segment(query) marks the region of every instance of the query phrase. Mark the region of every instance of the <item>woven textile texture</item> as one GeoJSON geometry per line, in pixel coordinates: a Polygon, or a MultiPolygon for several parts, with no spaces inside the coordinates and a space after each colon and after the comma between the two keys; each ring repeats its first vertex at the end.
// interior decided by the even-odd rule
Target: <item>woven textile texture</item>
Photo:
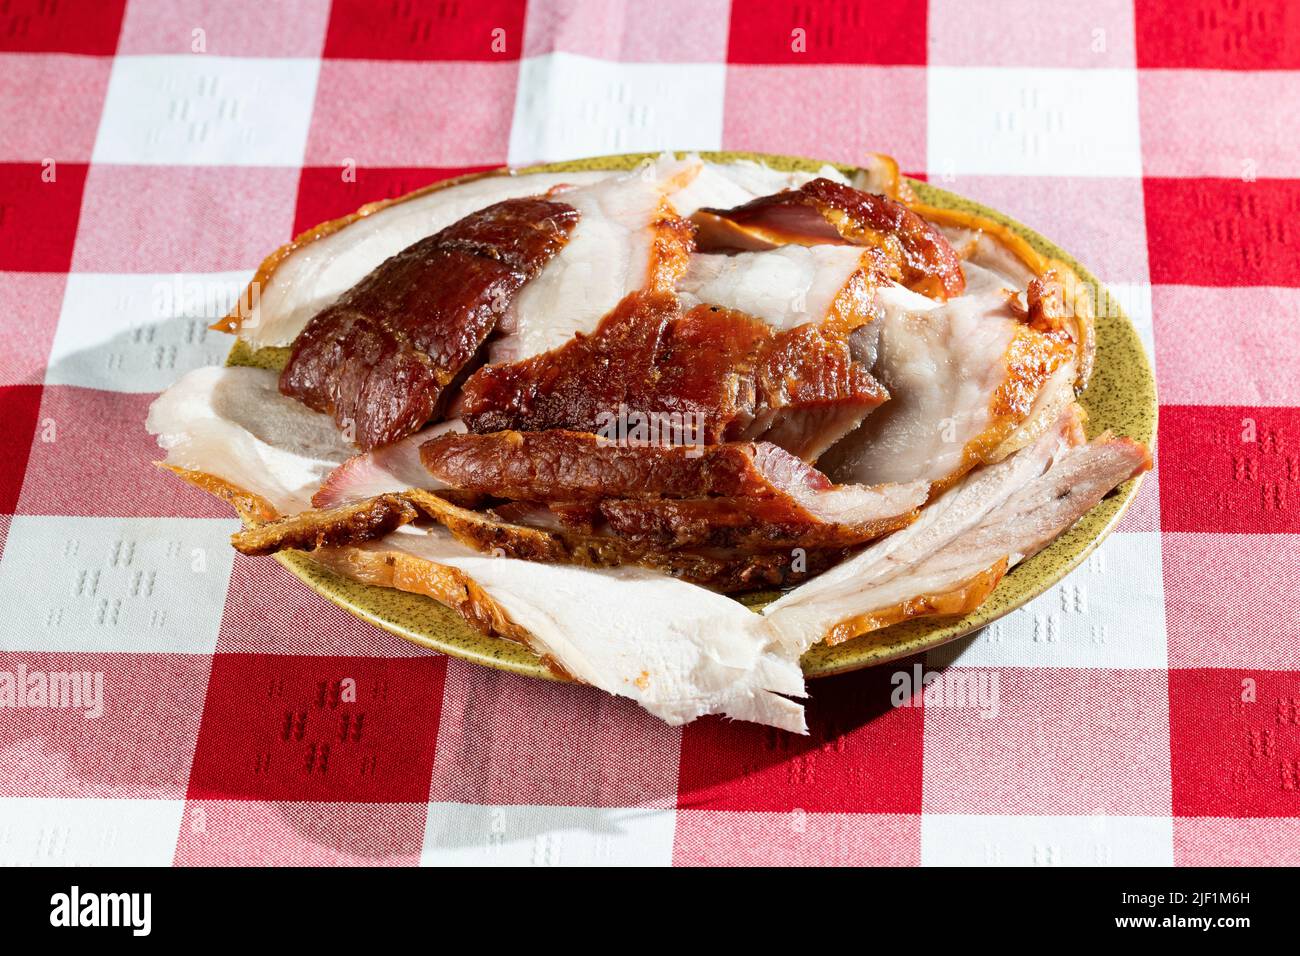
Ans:
{"type": "Polygon", "coordinates": [[[676,0],[621,4],[596,0],[295,0],[8,0],[0,19],[0,408],[0,862],[23,864],[738,864],[1300,864],[1300,197],[1300,8],[1283,0],[930,1],[676,0]],[[1115,535],[1059,587],[977,635],[917,660],[813,683],[808,739],[710,717],[679,730],[592,689],[522,679],[416,649],[315,597],[273,561],[236,556],[226,542],[236,523],[223,506],[157,471],[144,417],[153,396],[188,369],[222,361],[230,339],[208,330],[268,251],[309,225],[447,176],[502,164],[666,148],[760,150],[855,163],[870,149],[895,154],[905,171],[1005,211],[1060,243],[1104,279],[1138,325],[1156,367],[1161,402],[1158,467],[1115,535]],[[998,684],[998,708],[891,706],[892,675],[919,665],[998,684]],[[102,709],[40,706],[21,691],[74,671],[102,681],[102,709]]]}

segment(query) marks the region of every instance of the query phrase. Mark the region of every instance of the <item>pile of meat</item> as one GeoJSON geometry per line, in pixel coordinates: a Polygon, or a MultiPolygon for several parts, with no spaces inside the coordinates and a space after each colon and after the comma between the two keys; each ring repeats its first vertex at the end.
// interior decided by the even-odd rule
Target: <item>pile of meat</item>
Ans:
{"type": "Polygon", "coordinates": [[[1011,565],[1043,547],[1119,484],[1150,466],[1144,447],[1108,434],[1086,443],[1075,397],[1091,368],[1091,319],[1069,296],[1065,270],[972,221],[940,223],[918,214],[888,161],[852,185],[835,170],[792,175],[747,162],[723,165],[666,155],[629,173],[495,176],[422,192],[319,227],[268,259],[228,329],[283,368],[198,369],[157,400],[148,421],[177,474],[231,501],[246,521],[232,543],[246,554],[309,550],[320,564],[363,581],[431,595],[486,631],[527,643],[560,673],[633,698],[674,724],[713,712],[802,731],[800,655],[817,641],[837,642],[917,615],[965,613],[983,601],[1011,565]],[[759,588],[786,589],[759,614],[724,595],[759,588]]]}

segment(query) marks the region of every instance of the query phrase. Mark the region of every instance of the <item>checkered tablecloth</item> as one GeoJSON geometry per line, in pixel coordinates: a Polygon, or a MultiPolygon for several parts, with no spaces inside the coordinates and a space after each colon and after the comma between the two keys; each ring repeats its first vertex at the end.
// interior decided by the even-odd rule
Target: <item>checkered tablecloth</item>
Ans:
{"type": "Polygon", "coordinates": [[[8,0],[0,6],[0,543],[0,861],[7,863],[902,863],[1300,863],[1300,72],[1300,8],[1286,0],[1100,0],[1096,2],[831,0],[528,0],[210,0],[8,0]],[[769,150],[855,163],[868,149],[894,153],[905,170],[1008,212],[1077,253],[1126,304],[1154,357],[1161,397],[1158,467],[1116,534],[1061,586],[977,635],[918,660],[813,683],[809,739],[712,718],[670,729],[628,703],[589,689],[528,680],[425,652],[354,619],[310,592],[271,560],[238,557],[226,542],[236,523],[220,504],[156,471],[143,417],[153,396],[189,368],[222,361],[230,339],[207,330],[268,251],[315,222],[458,172],[501,164],[664,148],[769,150]],[[916,665],[999,680],[997,715],[966,707],[891,707],[892,673],[916,665]],[[81,671],[91,675],[81,709],[44,706],[24,692],[81,671]]]}

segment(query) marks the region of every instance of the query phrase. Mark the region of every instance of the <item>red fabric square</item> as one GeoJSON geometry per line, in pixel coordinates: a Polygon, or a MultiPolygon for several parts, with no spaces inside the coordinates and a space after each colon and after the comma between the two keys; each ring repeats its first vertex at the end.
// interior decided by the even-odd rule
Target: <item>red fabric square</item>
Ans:
{"type": "Polygon", "coordinates": [[[354,213],[364,204],[397,197],[433,183],[465,174],[493,168],[489,166],[438,168],[414,167],[370,167],[310,166],[302,169],[299,181],[294,227],[294,236],[325,221],[354,213]],[[353,175],[344,179],[345,170],[353,175]]]}
{"type": "Polygon", "coordinates": [[[1239,70],[1294,69],[1300,66],[1300,11],[1291,0],[1252,0],[1247,4],[1234,0],[1136,0],[1135,9],[1138,66],[1195,69],[1234,69],[1239,70]]]}
{"type": "Polygon", "coordinates": [[[386,658],[220,654],[215,656],[189,790],[190,799],[233,798],[237,799],[384,802],[427,802],[441,703],[446,662],[442,657],[386,658]]]}
{"type": "Polygon", "coordinates": [[[1170,670],[1169,681],[1173,810],[1174,816],[1234,817],[1300,817],[1300,672],[1223,669],[1170,670]]]}
{"type": "Polygon", "coordinates": [[[427,804],[323,803],[251,801],[189,800],[182,819],[174,863],[181,866],[417,866],[423,843],[427,804]]]}
{"type": "Polygon", "coordinates": [[[148,407],[156,396],[52,385],[45,387],[36,433],[32,439],[18,514],[52,515],[232,517],[229,506],[152,464],[164,454],[144,428],[148,407]]]}
{"type": "Polygon", "coordinates": [[[852,4],[834,0],[748,0],[744,3],[733,3],[730,23],[728,63],[775,64],[779,63],[920,64],[926,63],[927,5],[909,0],[878,0],[869,4],[852,4]]]}
{"type": "MultiPolygon", "coordinates": [[[[0,794],[6,796],[180,799],[184,794],[197,734],[209,659],[207,655],[110,653],[0,652],[0,670],[16,675],[25,667],[29,689],[43,680],[48,688],[52,674],[92,674],[92,690],[102,678],[102,714],[89,717],[83,693],[83,707],[45,707],[0,711],[0,794]]],[[[69,685],[60,678],[61,702],[74,703],[69,685]]]]}
{"type": "Polygon", "coordinates": [[[87,170],[87,164],[58,162],[50,167],[35,163],[0,163],[0,270],[20,272],[67,272],[71,261],[87,170]]]}
{"type": "Polygon", "coordinates": [[[1159,426],[1161,521],[1163,531],[1250,532],[1300,532],[1300,408],[1272,407],[1162,405],[1159,426]]]}
{"type": "Polygon", "coordinates": [[[919,707],[894,708],[891,704],[890,673],[911,667],[911,661],[810,683],[807,713],[810,735],[806,737],[752,724],[707,717],[683,727],[678,807],[682,809],[832,812],[919,813],[921,804],[923,710],[919,707]]]}
{"type": "Polygon", "coordinates": [[[16,386],[0,387],[0,419],[5,427],[0,430],[0,513],[13,514],[22,488],[33,437],[36,428],[42,393],[41,386],[16,386]]]}
{"type": "Polygon", "coordinates": [[[0,9],[0,50],[32,52],[63,52],[83,54],[112,55],[116,48],[126,0],[60,0],[56,3],[49,0],[8,0],[0,9]]]}
{"type": "Polygon", "coordinates": [[[1254,181],[1209,178],[1193,179],[1145,178],[1144,189],[1151,281],[1157,283],[1210,286],[1300,286],[1300,230],[1295,227],[1300,214],[1300,179],[1261,179],[1254,181]]]}
{"type": "Polygon", "coordinates": [[[449,665],[430,801],[488,805],[550,805],[595,807],[671,807],[675,803],[680,732],[645,713],[631,701],[582,686],[534,680],[454,660],[449,665]]]}
{"type": "Polygon", "coordinates": [[[323,56],[330,58],[389,60],[506,60],[519,58],[523,34],[526,0],[475,0],[471,3],[447,3],[442,0],[406,0],[402,3],[377,4],[371,0],[333,0],[323,56]]]}

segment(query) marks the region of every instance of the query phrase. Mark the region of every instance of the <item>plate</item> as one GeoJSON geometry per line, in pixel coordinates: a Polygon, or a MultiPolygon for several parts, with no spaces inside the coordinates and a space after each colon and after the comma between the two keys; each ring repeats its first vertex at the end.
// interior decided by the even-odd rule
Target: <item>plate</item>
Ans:
{"type": "MultiPolygon", "coordinates": [[[[977,610],[957,618],[912,620],[831,647],[820,643],[801,659],[805,675],[810,678],[842,673],[925,651],[970,634],[1017,609],[1051,588],[1082,562],[1112,530],[1137,493],[1141,476],[1120,486],[1053,543],[1012,570],[977,610]]],[[[1153,372],[1136,330],[1117,302],[1086,268],[1052,242],[1000,212],[929,184],[908,179],[920,202],[933,206],[976,213],[1002,223],[1044,255],[1065,262],[1098,293],[1097,300],[1095,368],[1090,383],[1080,400],[1087,412],[1089,437],[1108,429],[1154,447],[1158,407],[1153,372]]],[[[560,679],[523,645],[479,633],[452,611],[425,596],[361,584],[321,568],[300,552],[282,552],[275,557],[311,589],[362,619],[424,647],[491,667],[542,679],[560,679]]],[[[750,159],[781,170],[815,170],[830,164],[852,178],[857,168],[798,157],[741,152],[703,152],[702,158],[719,162],[750,159]]],[[[538,165],[523,172],[555,172],[630,169],[654,154],[626,154],[538,165]]],[[[758,609],[775,596],[772,591],[740,597],[745,604],[758,609]]],[[[238,346],[229,359],[234,364],[263,364],[238,346]]]]}

